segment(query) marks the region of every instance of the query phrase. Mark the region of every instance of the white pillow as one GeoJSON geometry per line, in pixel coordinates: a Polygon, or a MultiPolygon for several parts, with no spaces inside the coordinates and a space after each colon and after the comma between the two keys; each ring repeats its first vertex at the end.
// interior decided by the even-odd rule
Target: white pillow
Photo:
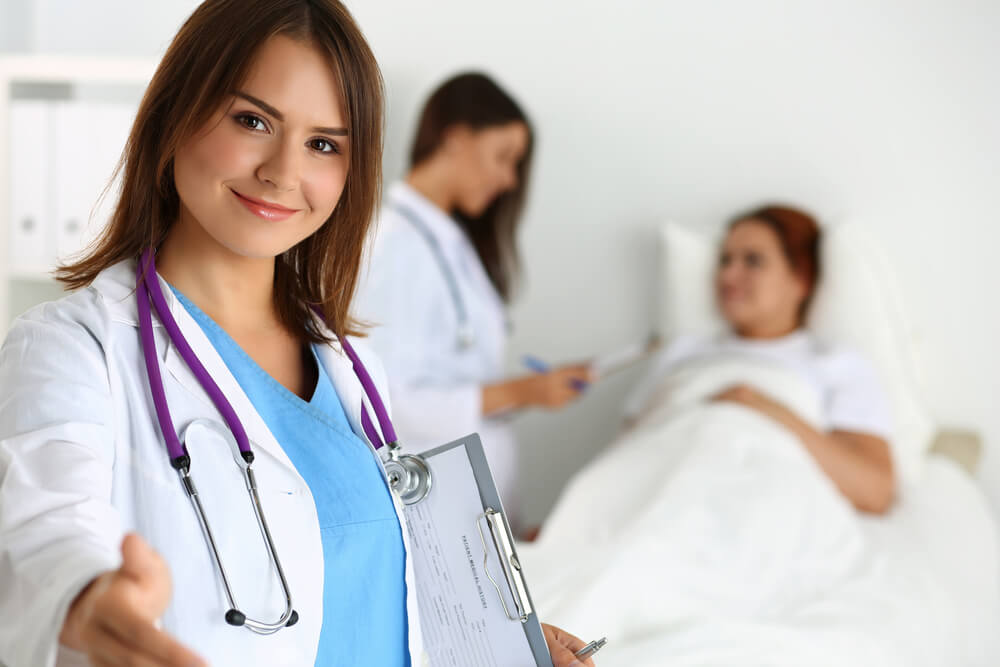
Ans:
{"type": "MultiPolygon", "coordinates": [[[[874,365],[889,396],[894,424],[893,454],[900,478],[904,483],[920,481],[925,456],[931,445],[935,426],[920,397],[914,339],[906,323],[893,277],[884,256],[859,223],[847,223],[824,228],[821,249],[821,280],[814,297],[807,328],[823,340],[850,346],[864,356],[874,365]]],[[[659,317],[661,334],[668,341],[681,334],[711,335],[727,328],[715,307],[713,277],[720,239],[717,234],[700,233],[671,222],[663,226],[661,232],[661,283],[663,287],[659,317]]]]}

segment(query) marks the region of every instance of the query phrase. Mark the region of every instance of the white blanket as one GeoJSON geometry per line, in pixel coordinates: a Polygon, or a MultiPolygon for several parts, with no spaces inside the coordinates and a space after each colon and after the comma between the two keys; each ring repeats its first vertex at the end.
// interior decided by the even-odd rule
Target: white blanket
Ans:
{"type": "Polygon", "coordinates": [[[954,624],[955,608],[935,603],[945,598],[919,557],[894,562],[872,548],[858,516],[794,436],[770,419],[738,405],[709,402],[707,398],[736,383],[750,383],[814,423],[820,423],[820,401],[796,375],[740,359],[723,359],[684,368],[667,379],[654,404],[637,427],[579,473],[565,491],[536,542],[518,547],[542,618],[588,637],[608,635],[610,645],[601,655],[600,665],[834,665],[871,666],[961,664],[938,625],[954,624]]]}

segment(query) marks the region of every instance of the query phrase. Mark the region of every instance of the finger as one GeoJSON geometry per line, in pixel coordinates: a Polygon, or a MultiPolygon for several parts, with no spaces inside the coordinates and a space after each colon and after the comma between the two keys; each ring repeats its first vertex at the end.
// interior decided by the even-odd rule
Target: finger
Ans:
{"type": "Polygon", "coordinates": [[[542,624],[548,639],[551,638],[549,648],[555,667],[578,667],[583,665],[593,667],[593,661],[589,658],[583,661],[576,658],[575,653],[588,644],[576,636],[556,626],[542,624]]]}
{"type": "Polygon", "coordinates": [[[100,621],[102,628],[125,644],[133,648],[147,659],[154,660],[156,665],[182,666],[203,665],[204,663],[199,656],[165,632],[155,627],[153,623],[130,609],[104,616],[100,621]]]}
{"type": "Polygon", "coordinates": [[[580,660],[576,658],[574,651],[571,650],[557,639],[557,641],[550,645],[550,653],[554,667],[563,667],[578,666],[583,664],[580,660]]]}
{"type": "Polygon", "coordinates": [[[110,667],[163,667],[163,665],[139,654],[136,648],[129,645],[121,639],[106,629],[100,628],[92,637],[88,649],[88,656],[91,664],[110,667]]]}
{"type": "Polygon", "coordinates": [[[578,637],[560,628],[553,626],[556,632],[556,635],[559,641],[574,653],[587,646],[587,643],[578,637]]]}

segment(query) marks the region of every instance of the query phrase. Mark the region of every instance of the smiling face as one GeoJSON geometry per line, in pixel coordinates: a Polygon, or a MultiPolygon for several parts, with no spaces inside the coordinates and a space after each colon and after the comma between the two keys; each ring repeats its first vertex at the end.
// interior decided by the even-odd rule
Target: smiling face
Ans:
{"type": "Polygon", "coordinates": [[[716,296],[721,313],[733,329],[743,336],[759,338],[774,337],[789,333],[798,327],[800,308],[809,290],[802,277],[795,272],[783,249],[777,233],[766,224],[751,219],[739,222],[730,229],[721,249],[716,275],[716,296]]]}
{"type": "Polygon", "coordinates": [[[350,148],[341,88],[324,55],[313,46],[284,36],[274,36],[261,46],[244,82],[194,136],[178,148],[174,160],[174,177],[181,205],[178,226],[197,226],[206,238],[233,253],[247,258],[274,258],[310,236],[328,220],[337,205],[346,182],[350,148]]]}

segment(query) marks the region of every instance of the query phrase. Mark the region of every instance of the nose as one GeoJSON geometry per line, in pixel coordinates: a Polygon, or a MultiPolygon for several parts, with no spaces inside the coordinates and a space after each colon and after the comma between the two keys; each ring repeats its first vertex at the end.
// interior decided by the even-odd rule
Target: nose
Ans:
{"type": "Polygon", "coordinates": [[[727,264],[719,266],[717,275],[720,285],[727,285],[732,284],[739,280],[741,270],[738,262],[731,261],[727,264]]]}
{"type": "Polygon", "coordinates": [[[257,179],[280,192],[286,192],[294,190],[298,184],[300,176],[299,152],[294,144],[288,141],[275,142],[274,148],[263,159],[257,169],[256,173],[257,179]]]}

